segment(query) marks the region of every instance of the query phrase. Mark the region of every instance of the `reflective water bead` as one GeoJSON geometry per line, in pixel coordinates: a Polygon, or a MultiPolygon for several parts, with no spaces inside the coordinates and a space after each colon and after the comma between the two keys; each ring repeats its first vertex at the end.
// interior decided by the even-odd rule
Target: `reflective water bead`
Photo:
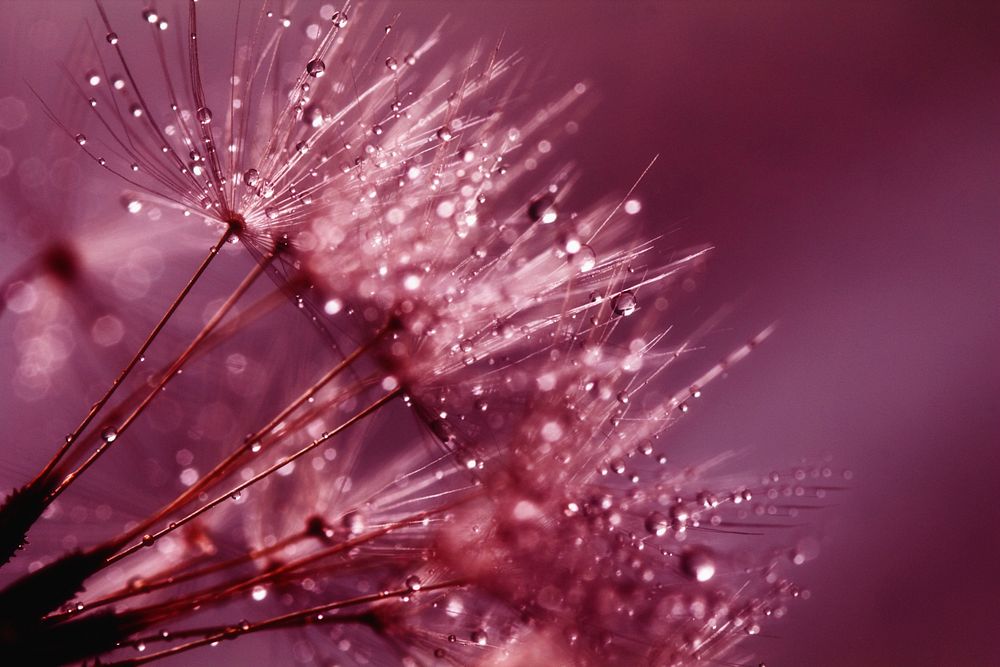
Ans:
{"type": "Polygon", "coordinates": [[[573,255],[572,263],[581,273],[585,273],[594,269],[597,263],[596,252],[588,245],[581,245],[579,251],[573,255]]]}
{"type": "Polygon", "coordinates": [[[613,310],[616,315],[625,316],[631,315],[637,309],[637,301],[633,293],[629,291],[623,291],[615,300],[613,310]]]}
{"type": "Polygon", "coordinates": [[[681,570],[687,577],[698,582],[704,583],[712,579],[716,572],[716,563],[710,552],[703,548],[699,547],[692,547],[684,552],[681,556],[681,570]]]}
{"type": "Polygon", "coordinates": [[[550,224],[556,221],[558,217],[554,204],[555,204],[554,197],[550,194],[546,194],[531,201],[528,208],[528,216],[532,222],[540,222],[544,224],[550,224]]]}
{"type": "Polygon", "coordinates": [[[311,76],[315,78],[321,78],[325,73],[326,66],[323,60],[317,58],[308,62],[306,68],[306,72],[311,76]]]}
{"type": "Polygon", "coordinates": [[[212,114],[211,110],[206,107],[200,107],[196,113],[196,117],[199,122],[203,125],[210,123],[212,120],[212,114]]]}
{"type": "Polygon", "coordinates": [[[653,511],[645,520],[645,529],[651,534],[659,537],[664,535],[667,531],[669,524],[667,517],[661,513],[653,511]]]}

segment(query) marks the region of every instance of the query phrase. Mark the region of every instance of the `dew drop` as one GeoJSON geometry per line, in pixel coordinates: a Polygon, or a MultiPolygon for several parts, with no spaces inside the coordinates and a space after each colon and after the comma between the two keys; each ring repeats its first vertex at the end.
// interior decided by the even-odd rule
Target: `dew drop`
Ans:
{"type": "Polygon", "coordinates": [[[615,315],[626,316],[630,315],[637,309],[637,302],[633,293],[629,291],[624,291],[615,299],[613,308],[615,315]]]}
{"type": "Polygon", "coordinates": [[[365,531],[366,524],[364,516],[359,511],[352,511],[344,515],[341,521],[342,526],[352,535],[357,535],[365,531]]]}
{"type": "Polygon", "coordinates": [[[421,579],[416,575],[411,575],[406,579],[405,584],[407,589],[414,592],[421,590],[422,584],[421,579]]]}
{"type": "Polygon", "coordinates": [[[311,77],[318,78],[324,76],[326,67],[324,61],[318,58],[307,62],[306,71],[311,77]]]}
{"type": "Polygon", "coordinates": [[[212,121],[212,114],[211,110],[206,107],[202,107],[197,110],[196,115],[197,119],[202,125],[206,125],[212,121]]]}
{"type": "Polygon", "coordinates": [[[275,207],[265,207],[265,213],[266,217],[270,220],[276,220],[280,215],[279,210],[275,207]]]}
{"type": "Polygon", "coordinates": [[[138,104],[132,104],[129,109],[130,114],[134,117],[137,118],[141,117],[143,113],[142,107],[138,104]]]}
{"type": "Polygon", "coordinates": [[[398,68],[398,63],[395,58],[389,57],[385,59],[385,64],[388,70],[395,72],[398,68]]]}
{"type": "Polygon", "coordinates": [[[710,552],[703,548],[695,547],[687,550],[681,555],[681,570],[688,578],[698,582],[704,583],[712,579],[716,572],[716,563],[710,552]]]}
{"type": "Polygon", "coordinates": [[[118,35],[114,32],[109,32],[106,36],[106,40],[109,44],[113,45],[117,45],[119,40],[118,35]]]}
{"type": "Polygon", "coordinates": [[[251,592],[251,596],[253,600],[259,602],[264,600],[267,596],[267,589],[263,586],[257,585],[252,588],[251,592]]]}
{"type": "Polygon", "coordinates": [[[481,646],[485,646],[487,642],[487,635],[485,631],[480,629],[473,631],[470,635],[470,640],[476,645],[481,646]]]}
{"type": "Polygon", "coordinates": [[[669,524],[667,517],[661,513],[654,511],[648,515],[645,521],[645,529],[652,535],[658,536],[663,536],[667,531],[669,524]]]}
{"type": "Polygon", "coordinates": [[[259,172],[255,169],[252,168],[247,170],[244,174],[244,181],[248,187],[255,187],[259,184],[260,180],[259,172]]]}
{"type": "Polygon", "coordinates": [[[593,249],[588,245],[580,245],[580,250],[573,255],[572,264],[582,273],[589,272],[595,268],[597,261],[596,255],[593,249]]]}
{"type": "Polygon", "coordinates": [[[531,201],[528,208],[528,213],[529,219],[533,222],[540,222],[544,224],[550,224],[556,221],[558,215],[554,205],[554,197],[550,194],[546,194],[531,201]]]}
{"type": "Polygon", "coordinates": [[[80,146],[84,146],[86,144],[87,140],[86,136],[79,133],[75,135],[75,140],[80,146]]]}
{"type": "Polygon", "coordinates": [[[448,142],[452,140],[453,136],[449,129],[445,127],[441,127],[437,132],[436,135],[440,140],[444,142],[448,142]]]}
{"type": "Polygon", "coordinates": [[[339,28],[344,28],[348,23],[348,15],[344,12],[336,12],[332,15],[331,20],[334,25],[339,28]]]}
{"type": "Polygon", "coordinates": [[[108,444],[113,443],[117,439],[118,435],[117,431],[112,427],[107,427],[101,431],[101,439],[108,444]]]}

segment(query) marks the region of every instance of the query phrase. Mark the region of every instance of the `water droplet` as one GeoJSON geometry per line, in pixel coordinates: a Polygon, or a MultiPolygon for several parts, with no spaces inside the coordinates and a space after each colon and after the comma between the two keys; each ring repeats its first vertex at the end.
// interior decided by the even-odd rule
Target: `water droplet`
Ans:
{"type": "Polygon", "coordinates": [[[385,61],[386,68],[394,72],[398,70],[398,63],[395,58],[391,57],[387,57],[385,61]]]}
{"type": "Polygon", "coordinates": [[[244,182],[250,187],[256,187],[260,181],[259,172],[255,169],[252,168],[247,170],[244,174],[244,182]]]}
{"type": "Polygon", "coordinates": [[[158,23],[159,17],[155,10],[148,9],[142,12],[143,17],[148,23],[153,24],[158,23]]]}
{"type": "Polygon", "coordinates": [[[554,197],[550,194],[546,194],[531,201],[528,208],[528,213],[529,219],[533,222],[540,222],[544,224],[549,224],[555,222],[558,216],[557,212],[554,206],[554,197]]]}
{"type": "Polygon", "coordinates": [[[143,112],[142,107],[138,104],[132,104],[129,109],[130,112],[133,117],[138,118],[142,116],[143,112]]]}
{"type": "Polygon", "coordinates": [[[311,77],[318,78],[324,76],[326,67],[324,61],[318,58],[307,62],[306,71],[311,77]]]}
{"type": "Polygon", "coordinates": [[[630,315],[637,309],[637,302],[633,293],[629,291],[624,291],[615,299],[613,308],[615,315],[626,316],[630,315]]]}
{"type": "Polygon", "coordinates": [[[266,217],[270,220],[276,220],[280,215],[279,210],[275,207],[265,207],[265,213],[266,217]]]}
{"type": "Polygon", "coordinates": [[[117,438],[118,434],[115,428],[111,427],[107,427],[102,430],[101,435],[101,439],[105,442],[109,444],[114,442],[117,438]]]}
{"type": "Polygon", "coordinates": [[[655,511],[648,515],[645,521],[645,529],[651,534],[659,537],[664,535],[667,531],[669,524],[667,517],[661,513],[655,511]]]}
{"type": "Polygon", "coordinates": [[[84,146],[86,144],[87,140],[86,136],[82,134],[76,134],[75,136],[75,140],[80,146],[84,146]]]}
{"type": "Polygon", "coordinates": [[[118,35],[114,32],[109,32],[106,36],[106,40],[109,44],[113,45],[117,45],[119,41],[118,35]]]}
{"type": "Polygon", "coordinates": [[[444,142],[448,142],[452,140],[453,136],[450,130],[446,127],[442,127],[437,131],[436,135],[440,140],[444,142]]]}
{"type": "Polygon", "coordinates": [[[267,589],[263,586],[257,585],[252,588],[251,595],[252,599],[259,602],[264,600],[267,596],[267,589]]]}
{"type": "Polygon", "coordinates": [[[487,635],[485,631],[480,629],[473,631],[470,635],[470,640],[475,644],[481,646],[485,646],[487,642],[487,635]]]}
{"type": "Polygon", "coordinates": [[[101,82],[101,77],[96,72],[92,71],[87,73],[85,77],[90,86],[97,87],[101,82]]]}
{"type": "Polygon", "coordinates": [[[334,25],[339,28],[344,28],[348,23],[348,16],[346,12],[336,12],[332,15],[331,20],[334,25]]]}
{"type": "Polygon", "coordinates": [[[578,252],[573,255],[572,263],[582,273],[589,272],[595,268],[597,261],[596,254],[592,248],[588,245],[582,244],[578,252]]]}
{"type": "Polygon", "coordinates": [[[212,120],[212,114],[211,110],[206,107],[202,107],[197,110],[196,115],[197,119],[200,123],[204,125],[210,123],[212,120]]]}
{"type": "Polygon", "coordinates": [[[416,575],[411,575],[406,579],[405,584],[407,589],[414,592],[420,590],[422,586],[421,579],[416,575]]]}
{"type": "Polygon", "coordinates": [[[716,567],[715,560],[709,551],[700,547],[693,547],[684,551],[681,556],[681,570],[687,577],[693,580],[704,583],[712,579],[716,572],[716,567]]]}
{"type": "Polygon", "coordinates": [[[364,516],[359,511],[352,511],[344,515],[341,521],[342,526],[352,535],[358,535],[365,531],[366,524],[364,516]]]}
{"type": "Polygon", "coordinates": [[[154,536],[150,534],[144,534],[142,537],[141,542],[144,547],[152,547],[155,542],[154,536]]]}

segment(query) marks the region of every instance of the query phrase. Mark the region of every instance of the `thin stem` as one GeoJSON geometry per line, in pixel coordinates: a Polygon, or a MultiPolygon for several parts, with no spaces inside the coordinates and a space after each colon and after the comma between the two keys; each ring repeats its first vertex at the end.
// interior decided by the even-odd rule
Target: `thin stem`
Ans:
{"type": "MultiPolygon", "coordinates": [[[[371,340],[357,348],[350,354],[334,366],[262,427],[244,439],[243,444],[231,453],[189,488],[165,506],[141,522],[119,539],[123,543],[143,534],[147,529],[200,494],[204,488],[224,476],[235,463],[248,452],[257,450],[253,449],[254,445],[262,445],[264,436],[268,434],[311,398],[321,389],[354,363],[378,341],[387,329],[383,327],[371,340]]],[[[280,441],[280,437],[269,441],[269,445],[280,441]]]]}
{"type": "Polygon", "coordinates": [[[114,394],[125,378],[142,359],[145,353],[174,313],[190,292],[233,232],[228,228],[210,250],[199,266],[180,292],[175,298],[157,324],[149,333],[142,344],[125,367],[120,372],[106,392],[90,409],[85,417],[65,440],[61,447],[32,482],[34,484],[45,478],[51,472],[114,394]]]}
{"type": "Polygon", "coordinates": [[[256,263],[240,284],[229,297],[217,310],[182,353],[178,356],[154,387],[149,391],[143,400],[125,419],[118,427],[112,429],[115,437],[105,438],[103,443],[75,470],[67,475],[52,492],[48,498],[48,503],[60,495],[71,483],[91,466],[116,441],[153,401],[170,379],[177,373],[199,345],[216,327],[263,272],[276,255],[272,252],[264,261],[256,263]]]}
{"type": "Polygon", "coordinates": [[[384,395],[356,414],[333,429],[327,432],[296,452],[279,460],[264,470],[205,504],[157,533],[143,536],[142,541],[118,553],[107,560],[107,566],[139,550],[145,546],[150,546],[160,537],[188,523],[207,511],[215,507],[286,465],[295,461],[333,437],[374,412],[402,393],[400,388],[384,395]]]}
{"type": "MultiPolygon", "coordinates": [[[[127,586],[113,593],[84,604],[81,610],[78,606],[73,613],[64,616],[77,616],[82,612],[89,611],[111,603],[143,595],[175,585],[227,570],[245,563],[251,562],[282,550],[292,544],[313,537],[307,532],[303,531],[284,538],[269,546],[258,549],[253,549],[232,558],[193,569],[191,561],[183,562],[161,573],[151,580],[136,586],[127,586]]],[[[62,615],[55,615],[50,618],[55,622],[61,619],[62,615]]]]}
{"type": "MultiPolygon", "coordinates": [[[[237,626],[230,626],[196,640],[141,657],[113,663],[108,663],[109,667],[144,664],[216,642],[251,633],[291,626],[321,622],[339,622],[336,616],[329,619],[316,618],[321,614],[356,605],[372,604],[391,599],[414,595],[410,588],[390,590],[320,605],[274,617],[238,628],[237,626]]],[[[422,587],[420,594],[466,585],[465,581],[458,579],[422,587]]]]}

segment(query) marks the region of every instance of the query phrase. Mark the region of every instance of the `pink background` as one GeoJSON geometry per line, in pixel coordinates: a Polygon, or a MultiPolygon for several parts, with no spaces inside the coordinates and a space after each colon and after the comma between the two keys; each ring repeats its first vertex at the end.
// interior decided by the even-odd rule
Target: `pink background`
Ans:
{"type": "MultiPolygon", "coordinates": [[[[523,54],[545,102],[580,79],[589,82],[597,100],[572,145],[556,148],[585,167],[580,190],[624,192],[656,153],[661,157],[637,192],[650,228],[680,246],[708,241],[718,247],[688,306],[692,322],[730,304],[735,312],[704,342],[717,357],[774,320],[780,324],[776,335],[726,380],[712,387],[694,415],[673,434],[678,454],[689,458],[728,447],[746,448],[745,467],[762,471],[832,454],[834,465],[854,470],[853,486],[813,519],[824,539],[820,557],[798,572],[814,596],[751,645],[768,666],[999,665],[1000,531],[998,493],[1000,429],[1000,282],[1000,6],[986,3],[918,2],[467,2],[394,2],[388,10],[403,12],[396,25],[419,32],[434,27],[445,14],[463,49],[479,38],[523,54]]],[[[65,56],[60,47],[31,42],[18,49],[18,63],[3,65],[3,93],[29,98],[19,80],[65,56]]],[[[89,2],[21,6],[26,21],[44,17],[71,32],[80,16],[96,16],[89,2]]],[[[6,430],[32,427],[15,401],[0,409],[6,430]]],[[[231,660],[250,660],[254,643],[227,648],[231,660]]],[[[3,35],[20,45],[29,33],[9,24],[3,35]]],[[[212,655],[192,655],[210,665],[212,655]]]]}

